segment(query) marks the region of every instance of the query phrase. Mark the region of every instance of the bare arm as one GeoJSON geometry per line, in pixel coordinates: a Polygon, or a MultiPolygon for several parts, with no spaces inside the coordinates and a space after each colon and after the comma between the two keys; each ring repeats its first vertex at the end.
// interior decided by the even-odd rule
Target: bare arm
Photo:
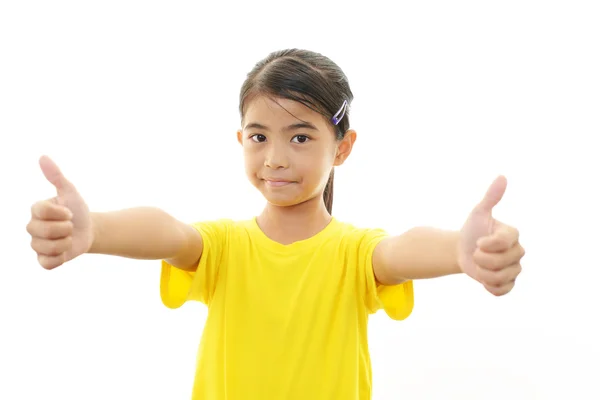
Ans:
{"type": "Polygon", "coordinates": [[[157,208],[145,207],[140,207],[111,212],[91,214],[93,226],[94,238],[92,245],[88,253],[115,255],[134,259],[165,260],[175,267],[185,270],[191,271],[195,270],[203,250],[203,243],[201,235],[191,226],[179,221],[167,213],[157,208]]]}
{"type": "Polygon", "coordinates": [[[384,239],[377,246],[373,255],[373,267],[376,278],[381,284],[388,285],[399,284],[407,280],[434,278],[453,274],[457,274],[461,272],[458,262],[458,247],[459,231],[446,231],[434,228],[420,227],[410,230],[400,235],[384,239]]]}

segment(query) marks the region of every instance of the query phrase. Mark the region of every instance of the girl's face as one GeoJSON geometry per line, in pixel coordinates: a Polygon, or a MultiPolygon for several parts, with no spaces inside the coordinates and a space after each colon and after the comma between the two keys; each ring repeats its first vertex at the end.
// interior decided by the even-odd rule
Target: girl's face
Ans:
{"type": "Polygon", "coordinates": [[[341,165],[349,155],[356,136],[355,132],[349,130],[341,141],[336,140],[334,130],[322,115],[297,102],[286,99],[273,99],[259,95],[247,103],[242,129],[237,132],[238,140],[243,147],[246,173],[250,181],[263,195],[269,203],[279,206],[289,206],[299,204],[322,195],[333,166],[341,165]]]}

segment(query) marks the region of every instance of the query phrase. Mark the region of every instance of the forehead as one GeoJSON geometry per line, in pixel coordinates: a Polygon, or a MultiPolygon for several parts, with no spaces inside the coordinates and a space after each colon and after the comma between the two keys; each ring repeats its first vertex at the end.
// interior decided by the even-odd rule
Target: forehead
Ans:
{"type": "Polygon", "coordinates": [[[301,103],[289,99],[268,97],[269,96],[256,96],[248,101],[244,115],[244,124],[257,123],[277,129],[301,122],[309,122],[315,126],[318,130],[328,130],[329,127],[323,115],[309,108],[301,103]]]}

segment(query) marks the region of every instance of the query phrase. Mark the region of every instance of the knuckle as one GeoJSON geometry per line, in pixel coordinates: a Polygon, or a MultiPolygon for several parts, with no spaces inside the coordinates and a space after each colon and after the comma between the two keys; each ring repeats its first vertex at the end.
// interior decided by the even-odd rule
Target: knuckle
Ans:
{"type": "Polygon", "coordinates": [[[504,264],[501,254],[495,253],[486,253],[477,251],[473,258],[476,263],[484,268],[489,269],[495,271],[501,269],[504,264]]]}
{"type": "Polygon", "coordinates": [[[65,225],[64,230],[65,235],[69,236],[72,234],[74,227],[74,225],[72,221],[69,220],[64,222],[65,225]]]}
{"type": "Polygon", "coordinates": [[[37,202],[32,205],[30,210],[31,212],[32,217],[38,217],[39,215],[40,202],[37,202]]]}
{"type": "Polygon", "coordinates": [[[500,288],[504,286],[509,282],[510,282],[513,277],[509,276],[510,270],[506,269],[505,270],[493,271],[489,271],[483,278],[485,285],[491,287],[496,288],[500,288]]]}
{"type": "Polygon", "coordinates": [[[497,296],[502,296],[507,294],[510,292],[511,292],[515,285],[515,283],[516,282],[512,281],[504,285],[500,288],[498,289],[497,296]]]}
{"type": "Polygon", "coordinates": [[[515,279],[521,274],[522,270],[522,268],[520,264],[516,264],[518,265],[515,267],[513,275],[515,275],[511,278],[515,279]]]}
{"type": "Polygon", "coordinates": [[[44,237],[50,239],[57,239],[62,237],[66,235],[68,230],[65,224],[60,222],[53,221],[51,222],[43,222],[44,230],[44,237]]]}
{"type": "Polygon", "coordinates": [[[45,223],[41,223],[40,230],[41,237],[48,238],[52,237],[53,231],[54,230],[52,225],[51,223],[43,222],[45,223]]]}
{"type": "Polygon", "coordinates": [[[505,294],[511,292],[515,285],[515,281],[513,281],[511,282],[505,286],[505,294]]]}
{"type": "Polygon", "coordinates": [[[493,273],[495,274],[491,274],[489,279],[488,282],[491,286],[495,287],[499,287],[503,285],[505,281],[504,277],[499,273],[493,273]]]}
{"type": "Polygon", "coordinates": [[[62,240],[55,240],[51,241],[49,246],[48,253],[49,254],[53,256],[55,256],[59,255],[65,251],[66,244],[66,240],[64,239],[60,239],[62,240]]]}
{"type": "Polygon", "coordinates": [[[38,217],[41,219],[45,219],[49,217],[49,206],[47,203],[43,202],[41,202],[38,207],[37,212],[38,217]]]}
{"type": "Polygon", "coordinates": [[[38,257],[38,261],[41,266],[45,269],[50,270],[55,268],[61,265],[63,263],[62,262],[59,257],[51,257],[40,255],[38,257]]]}
{"type": "Polygon", "coordinates": [[[482,251],[478,250],[474,253],[473,257],[473,261],[474,260],[476,264],[483,266],[487,266],[487,259],[486,255],[482,251]]]}
{"type": "Polygon", "coordinates": [[[33,214],[40,219],[44,220],[53,217],[54,206],[50,201],[46,200],[37,203],[34,207],[33,214]]]}
{"type": "Polygon", "coordinates": [[[512,230],[513,237],[517,238],[517,240],[520,236],[520,233],[518,229],[513,227],[512,230]]]}
{"type": "Polygon", "coordinates": [[[52,268],[48,258],[42,255],[38,255],[38,263],[45,269],[50,269],[52,268]]]}
{"type": "Polygon", "coordinates": [[[44,263],[42,265],[43,268],[49,270],[51,270],[57,267],[59,265],[55,265],[55,263],[51,261],[44,261],[44,263]]]}
{"type": "Polygon", "coordinates": [[[495,286],[484,285],[486,290],[490,293],[494,295],[497,295],[498,291],[498,288],[494,287],[495,286]]]}
{"type": "Polygon", "coordinates": [[[488,291],[489,292],[495,296],[499,297],[505,295],[508,291],[503,287],[497,287],[491,286],[493,287],[486,287],[486,288],[488,291]]]}
{"type": "Polygon", "coordinates": [[[29,222],[26,227],[27,232],[33,237],[42,235],[43,232],[41,232],[42,225],[43,225],[39,219],[36,219],[32,218],[29,222]]]}
{"type": "Polygon", "coordinates": [[[47,252],[45,252],[49,255],[54,256],[60,253],[60,246],[58,242],[56,241],[50,241],[48,245],[47,252]]]}
{"type": "Polygon", "coordinates": [[[504,262],[500,254],[492,254],[487,257],[486,256],[485,264],[487,267],[495,271],[496,271],[502,268],[504,264],[504,262]]]}
{"type": "Polygon", "coordinates": [[[500,266],[500,260],[495,256],[490,256],[488,260],[488,267],[494,270],[497,270],[500,266]]]}
{"type": "Polygon", "coordinates": [[[31,220],[27,223],[26,227],[26,231],[31,235],[33,235],[34,234],[33,229],[33,220],[31,220]]]}
{"type": "Polygon", "coordinates": [[[31,242],[31,246],[33,250],[37,253],[41,255],[45,254],[47,251],[47,247],[45,241],[38,238],[33,238],[31,242]]]}
{"type": "Polygon", "coordinates": [[[511,239],[511,235],[510,232],[504,231],[498,234],[498,239],[499,245],[501,245],[503,247],[507,247],[511,239]]]}

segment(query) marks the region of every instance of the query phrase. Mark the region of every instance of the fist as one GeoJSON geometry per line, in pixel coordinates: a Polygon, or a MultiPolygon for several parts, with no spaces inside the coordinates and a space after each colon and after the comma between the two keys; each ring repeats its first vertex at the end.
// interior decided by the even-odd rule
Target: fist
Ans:
{"type": "Polygon", "coordinates": [[[483,285],[487,291],[497,296],[505,295],[513,289],[517,278],[521,272],[521,261],[525,252],[519,241],[519,234],[518,230],[495,219],[492,215],[493,208],[497,205],[504,195],[507,185],[506,177],[500,176],[492,183],[482,201],[475,206],[461,229],[458,250],[458,262],[462,271],[483,285]]]}
{"type": "Polygon", "coordinates": [[[487,290],[494,295],[499,296],[506,294],[514,288],[515,282],[522,270],[521,261],[525,254],[525,250],[518,241],[519,237],[519,232],[514,228],[504,224],[499,223],[494,233],[489,236],[481,237],[477,242],[477,249],[472,257],[477,266],[476,275],[477,280],[482,283],[487,290]]]}
{"type": "Polygon", "coordinates": [[[67,259],[67,255],[72,249],[73,221],[72,223],[73,214],[67,207],[59,205],[55,199],[36,202],[31,208],[31,219],[27,225],[27,232],[32,236],[31,245],[32,249],[37,253],[38,261],[43,268],[52,269],[63,264],[67,259]]]}
{"type": "Polygon", "coordinates": [[[53,269],[88,251],[91,247],[93,240],[93,233],[91,217],[87,205],[76,189],[74,185],[65,178],[54,162],[47,157],[41,157],[40,166],[47,180],[55,187],[57,195],[53,198],[36,202],[31,208],[31,218],[26,228],[31,237],[31,246],[37,255],[39,264],[46,269],[53,269]]]}

